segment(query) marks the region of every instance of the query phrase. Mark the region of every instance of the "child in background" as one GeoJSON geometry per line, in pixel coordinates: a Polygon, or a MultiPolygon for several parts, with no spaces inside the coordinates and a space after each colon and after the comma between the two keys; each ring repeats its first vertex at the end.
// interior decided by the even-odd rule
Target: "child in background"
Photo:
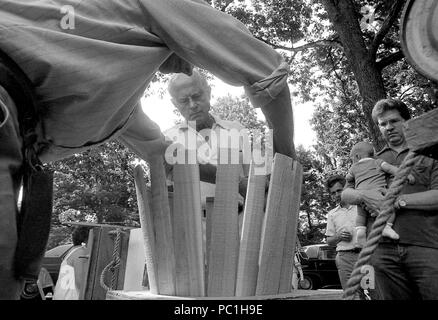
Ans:
{"type": "MultiPolygon", "coordinates": [[[[374,148],[369,142],[360,142],[354,145],[350,153],[350,157],[353,162],[346,177],[348,187],[353,187],[359,190],[383,190],[387,188],[387,174],[394,176],[398,168],[385,162],[381,159],[374,159],[374,148]]],[[[366,229],[368,212],[359,205],[357,209],[356,232],[356,236],[355,243],[356,247],[363,247],[366,241],[366,229]]],[[[388,220],[382,234],[384,236],[395,240],[399,239],[399,235],[391,228],[395,219],[395,214],[392,214],[388,220]]],[[[409,183],[414,183],[414,177],[409,174],[408,179],[409,183]]]]}

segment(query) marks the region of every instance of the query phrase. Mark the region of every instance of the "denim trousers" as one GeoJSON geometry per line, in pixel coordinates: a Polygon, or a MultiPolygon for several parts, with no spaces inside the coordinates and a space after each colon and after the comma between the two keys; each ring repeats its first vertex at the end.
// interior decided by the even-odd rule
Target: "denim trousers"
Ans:
{"type": "Polygon", "coordinates": [[[17,226],[16,222],[18,210],[17,203],[22,174],[21,170],[22,162],[22,140],[20,135],[16,108],[14,103],[4,88],[0,86],[0,192],[0,300],[19,299],[23,284],[23,281],[15,279],[13,267],[14,261],[14,256],[17,243],[17,226]]]}
{"type": "Polygon", "coordinates": [[[345,290],[348,281],[354,268],[354,266],[358,258],[359,254],[354,252],[344,251],[338,251],[336,257],[336,265],[338,270],[338,274],[340,279],[341,285],[343,290],[345,290]]]}
{"type": "Polygon", "coordinates": [[[375,272],[376,288],[381,299],[386,300],[438,300],[438,249],[413,245],[408,245],[392,243],[380,243],[373,255],[372,259],[372,263],[375,272]]]}

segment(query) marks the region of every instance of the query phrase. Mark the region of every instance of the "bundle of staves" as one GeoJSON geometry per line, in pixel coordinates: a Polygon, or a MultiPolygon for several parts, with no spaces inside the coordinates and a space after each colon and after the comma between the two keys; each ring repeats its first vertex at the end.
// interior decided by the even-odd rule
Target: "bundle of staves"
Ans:
{"type": "Polygon", "coordinates": [[[216,297],[272,295],[291,292],[294,253],[299,210],[302,179],[302,167],[298,162],[288,157],[277,153],[273,160],[267,197],[266,193],[267,175],[257,173],[257,166],[251,162],[245,203],[242,229],[239,236],[238,215],[238,202],[239,164],[217,164],[215,197],[207,199],[206,214],[206,234],[203,236],[200,190],[199,168],[197,164],[176,164],[173,168],[174,189],[173,196],[169,198],[166,183],[165,171],[162,158],[150,160],[151,190],[147,191],[143,170],[139,165],[135,169],[135,180],[146,258],[146,264],[150,293],[155,294],[188,297],[216,297]]]}

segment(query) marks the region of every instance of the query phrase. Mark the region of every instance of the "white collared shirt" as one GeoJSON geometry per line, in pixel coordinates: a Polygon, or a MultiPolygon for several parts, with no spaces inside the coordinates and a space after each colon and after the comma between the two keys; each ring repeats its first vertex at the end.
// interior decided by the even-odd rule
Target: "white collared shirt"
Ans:
{"type": "Polygon", "coordinates": [[[349,231],[352,235],[352,239],[349,241],[339,241],[336,247],[336,251],[341,251],[354,249],[354,245],[353,240],[355,238],[356,230],[355,231],[357,212],[357,206],[353,205],[349,205],[344,208],[339,205],[328,213],[327,220],[327,225],[325,234],[327,237],[331,237],[342,231],[349,231]]]}
{"type": "MultiPolygon", "coordinates": [[[[219,139],[221,130],[234,130],[237,132],[245,128],[239,122],[235,121],[222,120],[218,116],[212,115],[215,121],[211,129],[196,132],[196,130],[189,126],[187,122],[184,122],[164,131],[166,138],[172,141],[186,145],[188,144],[187,139],[187,133],[190,132],[196,139],[197,161],[202,164],[208,163],[217,166],[219,153],[218,152],[219,143],[210,138],[214,135],[219,139]]],[[[205,209],[206,197],[215,197],[215,184],[201,181],[200,185],[201,195],[201,204],[205,209]]],[[[242,162],[244,144],[242,135],[239,142],[239,157],[240,165],[242,162]]],[[[247,176],[243,166],[241,165],[240,176],[247,176]]],[[[168,179],[168,185],[172,184],[173,177],[169,176],[168,179]]],[[[239,195],[239,201],[243,202],[243,198],[239,195]]]]}

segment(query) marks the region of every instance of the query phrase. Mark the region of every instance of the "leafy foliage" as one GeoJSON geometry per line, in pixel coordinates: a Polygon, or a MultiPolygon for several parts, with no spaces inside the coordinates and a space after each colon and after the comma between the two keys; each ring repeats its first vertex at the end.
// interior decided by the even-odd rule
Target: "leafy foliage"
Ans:
{"type": "Polygon", "coordinates": [[[211,112],[217,115],[221,118],[227,120],[237,121],[241,123],[244,127],[250,130],[258,130],[261,132],[265,132],[266,124],[265,122],[258,119],[255,109],[251,106],[248,99],[245,96],[239,97],[228,95],[227,96],[219,97],[216,102],[212,105],[211,112]]]}
{"type": "MultiPolygon", "coordinates": [[[[415,116],[438,106],[438,85],[420,75],[404,60],[399,39],[399,19],[403,0],[338,0],[210,0],[209,3],[219,10],[233,15],[246,25],[255,36],[278,50],[290,65],[289,83],[296,102],[312,101],[316,107],[311,125],[318,135],[314,151],[298,148],[297,155],[304,168],[304,179],[299,236],[303,244],[314,243],[322,240],[325,214],[332,205],[324,187],[325,178],[332,173],[344,173],[349,165],[349,150],[355,142],[365,140],[373,142],[377,150],[383,145],[378,131],[370,116],[370,110],[378,99],[389,96],[399,98],[406,102],[415,116]]],[[[139,161],[121,145],[114,142],[54,164],[55,172],[55,210],[52,230],[58,230],[51,240],[60,238],[68,232],[60,223],[59,219],[134,224],[138,223],[132,175],[132,162],[139,161]]],[[[244,97],[225,96],[219,99],[211,109],[224,119],[237,120],[250,129],[265,129],[265,124],[257,119],[255,111],[244,97]]],[[[158,73],[146,95],[151,94],[163,95],[165,89],[161,85],[169,76],[158,73]]]]}
{"type": "Polygon", "coordinates": [[[64,225],[69,222],[89,222],[139,226],[137,203],[135,197],[135,190],[133,174],[133,166],[139,162],[131,152],[115,140],[99,147],[57,162],[52,165],[55,172],[54,177],[54,207],[52,219],[52,231],[49,246],[53,246],[63,241],[72,231],[64,225]]]}

